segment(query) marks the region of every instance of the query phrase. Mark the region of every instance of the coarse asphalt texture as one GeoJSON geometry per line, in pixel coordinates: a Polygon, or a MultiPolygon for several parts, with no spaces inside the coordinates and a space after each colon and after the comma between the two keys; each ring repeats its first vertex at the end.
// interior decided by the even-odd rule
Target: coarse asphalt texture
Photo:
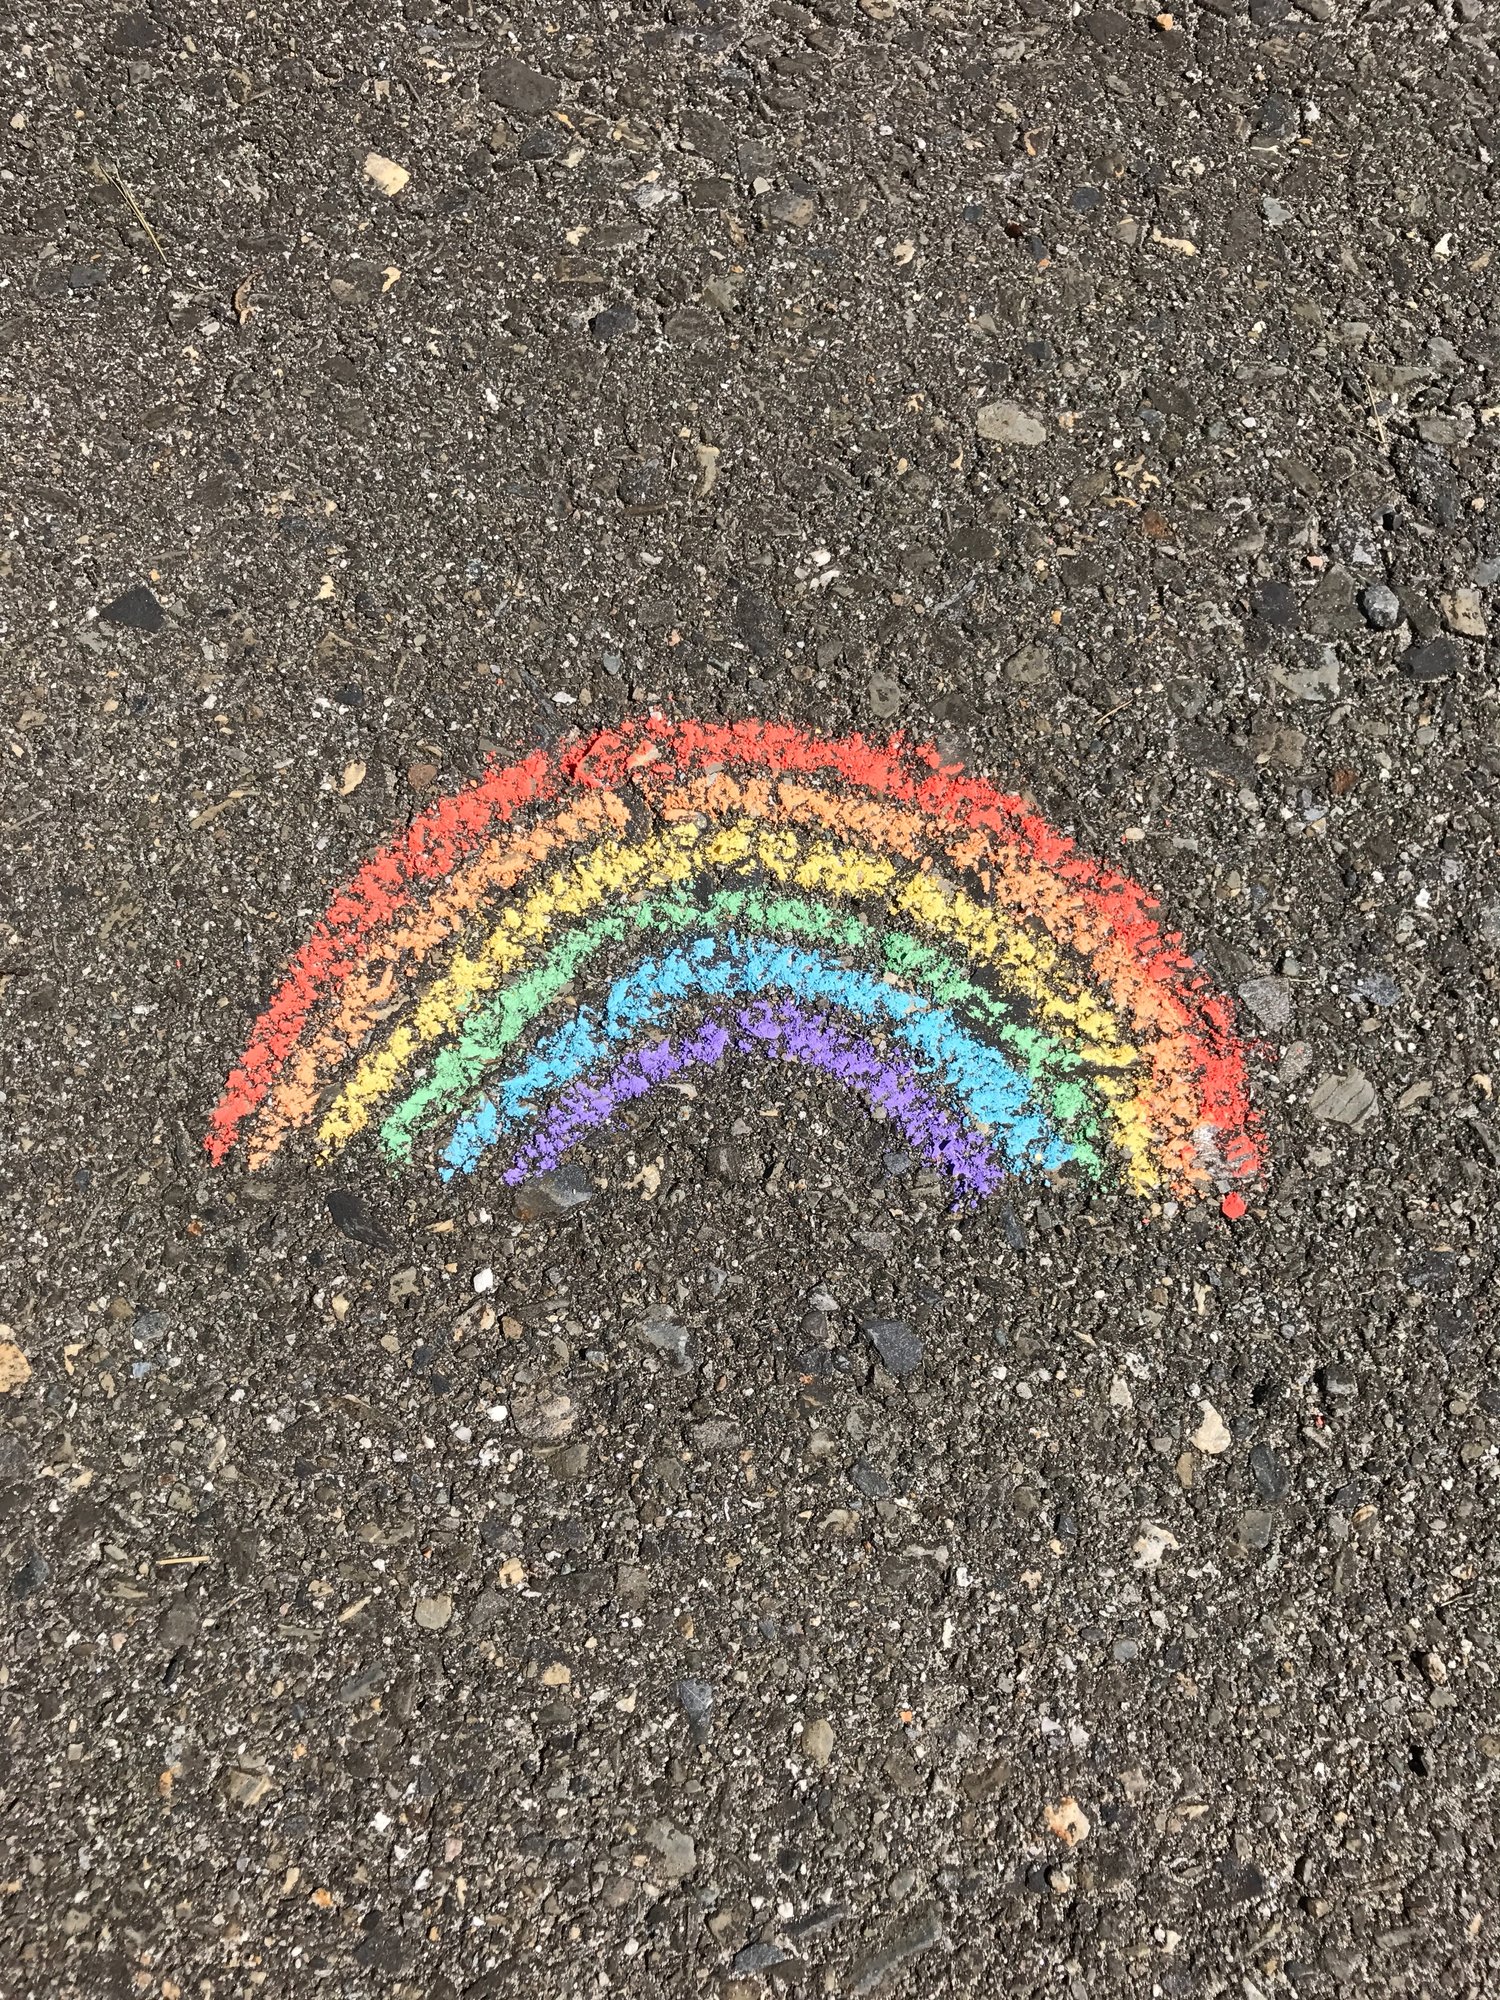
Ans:
{"type": "Polygon", "coordinates": [[[1076,13],[1058,0],[639,0],[633,5],[62,3],[12,11],[0,47],[3,1201],[0,1392],[0,1994],[22,1997],[790,1995],[1491,1995],[1499,1992],[1496,1328],[1500,458],[1497,9],[1486,0],[1129,0],[1076,13]],[[502,760],[650,711],[929,739],[1149,885],[1214,984],[1236,997],[1272,1163],[1243,1217],[1038,1175],[964,1216],[856,1102],[817,1077],[727,1066],[591,1141],[552,1197],[349,1149],[333,1171],[299,1143],[261,1172],[204,1154],[207,1117],[260,1007],[336,887],[429,802],[502,760]]]}

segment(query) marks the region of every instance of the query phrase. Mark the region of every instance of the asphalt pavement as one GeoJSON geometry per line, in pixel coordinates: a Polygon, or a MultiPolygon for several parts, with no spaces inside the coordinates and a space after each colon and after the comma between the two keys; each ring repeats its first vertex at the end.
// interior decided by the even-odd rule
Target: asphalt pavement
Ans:
{"type": "MultiPolygon", "coordinates": [[[[611,1995],[1483,1996],[1499,1993],[1495,1197],[1500,1166],[1500,335],[1496,251],[1500,15],[1490,0],[1192,0],[1180,9],[834,1],[62,5],[12,19],[0,49],[0,830],[0,1521],[0,1993],[24,2000],[383,1994],[402,2000],[611,1995]],[[418,901],[469,861],[446,802],[649,740],[616,788],[572,791],[671,868],[661,733],[690,720],[848,739],[1009,799],[999,861],[921,877],[944,911],[1007,898],[1015,854],[1049,853],[1038,903],[1121,873],[1151,892],[1174,980],[1227,1000],[1244,1116],[1198,1119],[1162,1065],[1138,1154],[1077,1133],[985,1180],[1009,1127],[981,1118],[971,1178],[884,1034],[757,1062],[740,1014],[659,1044],[652,1094],[623,1066],[572,1150],[443,1160],[365,1119],[360,1052],[268,1102],[287,1129],[260,1157],[215,1108],[322,914],[372,857],[453,834],[418,901]]],[[[824,936],[819,990],[883,1006],[915,949],[871,885],[762,919],[824,936]]],[[[394,945],[392,979],[329,955],[312,1026],[347,1006],[383,1034],[412,988],[394,945]]],[[[549,1034],[641,958],[618,926],[535,1002],[549,1034]]],[[[1065,996],[1123,934],[1099,917],[1057,946],[1065,996]]],[[[1082,1013],[1035,993],[1010,1025],[1079,1036],[1082,1013]]],[[[733,752],[693,767],[700,820],[739,776],[733,752]]],[[[1138,1000],[1122,1016],[1149,1059],[1165,1017],[1138,1000]]],[[[675,1030],[656,971],[630,1017],[675,1030]]],[[[1088,1100],[1128,1131],[1094,1049],[1088,1100]]],[[[918,946],[949,918],[905,887],[918,946]]],[[[1135,944],[1108,962],[1116,996],[1147,961],[1135,944]]],[[[988,973],[964,1004],[999,1020],[988,973]]]]}

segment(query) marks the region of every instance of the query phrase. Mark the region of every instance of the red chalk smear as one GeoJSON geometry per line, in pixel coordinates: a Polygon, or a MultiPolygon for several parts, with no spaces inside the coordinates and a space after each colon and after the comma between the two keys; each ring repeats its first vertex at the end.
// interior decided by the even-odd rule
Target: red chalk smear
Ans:
{"type": "Polygon", "coordinates": [[[1220,1204],[1221,1213],[1230,1221],[1236,1221],[1244,1217],[1248,1211],[1248,1205],[1242,1195],[1234,1190],[1224,1196],[1220,1204]]]}
{"type": "Polygon", "coordinates": [[[204,1147],[217,1165],[233,1145],[243,1120],[259,1107],[322,993],[357,966],[365,938],[415,897],[420,885],[443,879],[522,806],[556,795],[558,776],[547,753],[538,750],[516,765],[494,768],[473,786],[439,801],[418,816],[401,839],[371,858],[332,902],[293,961],[287,976],[258,1020],[244,1055],[229,1077],[211,1117],[204,1147]]]}

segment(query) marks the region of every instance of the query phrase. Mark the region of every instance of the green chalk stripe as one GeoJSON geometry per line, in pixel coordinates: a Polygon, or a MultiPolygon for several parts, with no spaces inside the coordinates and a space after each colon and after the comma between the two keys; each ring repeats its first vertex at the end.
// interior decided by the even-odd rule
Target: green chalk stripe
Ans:
{"type": "Polygon", "coordinates": [[[566,932],[543,962],[506,984],[466,1021],[460,1040],[439,1052],[425,1077],[385,1119],[379,1135],[387,1151],[398,1160],[410,1160],[417,1130],[465,1102],[480,1079],[524,1033],[541,1012],[571,985],[580,967],[604,948],[643,933],[728,928],[812,939],[838,950],[875,956],[902,985],[969,1017],[1012,1052],[1045,1100],[1057,1130],[1070,1142],[1079,1164],[1094,1177],[1102,1176],[1107,1148],[1084,1062],[1047,1033],[1015,1021],[1005,1001],[975,982],[952,957],[900,929],[883,930],[876,945],[869,923],[839,908],[757,890],[722,889],[704,903],[677,891],[619,904],[566,932]]]}

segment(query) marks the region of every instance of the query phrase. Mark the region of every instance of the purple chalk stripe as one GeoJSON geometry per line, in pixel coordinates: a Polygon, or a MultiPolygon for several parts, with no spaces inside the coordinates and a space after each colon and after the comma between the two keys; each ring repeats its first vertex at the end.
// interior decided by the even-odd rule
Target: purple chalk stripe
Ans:
{"type": "Polygon", "coordinates": [[[512,1185],[556,1167],[581,1137],[612,1120],[626,1102],[646,1095],[685,1069],[717,1064],[729,1049],[816,1068],[864,1096],[898,1125],[909,1145],[975,1197],[991,1194],[1005,1176],[985,1136],[951,1115],[924,1085],[911,1065],[902,1057],[881,1055],[868,1040],[847,1033],[824,1015],[790,1002],[761,1001],[736,1013],[733,1032],[716,1019],[706,1019],[691,1036],[634,1049],[598,1081],[583,1079],[563,1090],[503,1175],[512,1185]]]}

